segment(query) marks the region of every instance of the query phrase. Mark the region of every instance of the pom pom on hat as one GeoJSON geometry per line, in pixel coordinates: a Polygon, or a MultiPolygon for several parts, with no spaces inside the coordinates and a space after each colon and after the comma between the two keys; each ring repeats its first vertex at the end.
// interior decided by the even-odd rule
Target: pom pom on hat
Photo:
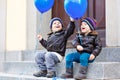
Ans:
{"type": "Polygon", "coordinates": [[[89,17],[85,18],[81,21],[83,22],[86,22],[89,26],[91,29],[91,30],[95,30],[96,28],[96,24],[97,24],[95,20],[89,17]]]}
{"type": "Polygon", "coordinates": [[[52,26],[52,25],[55,20],[58,20],[62,25],[63,28],[63,23],[61,19],[57,17],[56,17],[52,19],[51,20],[49,26],[51,30],[52,26]]]}

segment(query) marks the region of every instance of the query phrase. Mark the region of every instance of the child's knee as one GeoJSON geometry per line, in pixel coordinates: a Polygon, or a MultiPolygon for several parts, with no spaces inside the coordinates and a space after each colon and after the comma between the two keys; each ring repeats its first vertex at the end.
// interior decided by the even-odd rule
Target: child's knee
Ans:
{"type": "Polygon", "coordinates": [[[40,59],[44,57],[45,53],[36,53],[35,58],[36,63],[39,59],[40,59]]]}
{"type": "Polygon", "coordinates": [[[69,53],[66,57],[66,61],[72,61],[72,55],[70,54],[69,53]]]}

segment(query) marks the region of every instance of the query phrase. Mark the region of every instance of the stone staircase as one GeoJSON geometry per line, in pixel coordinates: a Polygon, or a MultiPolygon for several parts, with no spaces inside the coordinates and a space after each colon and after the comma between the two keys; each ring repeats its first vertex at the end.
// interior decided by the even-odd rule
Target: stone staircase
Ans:
{"type": "MultiPolygon", "coordinates": [[[[12,52],[7,52],[6,55],[6,62],[2,63],[4,64],[4,72],[1,72],[0,75],[0,80],[75,80],[73,79],[62,79],[58,78],[60,75],[60,74],[64,73],[65,69],[65,62],[63,59],[63,62],[58,64],[56,68],[57,72],[57,76],[59,76],[55,78],[49,78],[49,79],[44,77],[38,78],[34,77],[32,74],[38,70],[38,68],[34,61],[34,57],[35,55],[34,51],[10,51],[12,52]]],[[[88,70],[87,79],[85,80],[120,80],[120,56],[119,51],[120,53],[120,48],[116,47],[105,47],[100,54],[96,59],[94,63],[90,63],[88,70]]],[[[78,63],[74,63],[74,74],[77,74],[78,70],[79,63],[78,65],[78,63]]],[[[75,51],[75,49],[67,49],[66,54],[70,53],[75,51]]],[[[39,51],[43,51],[45,50],[41,50],[39,51]]]]}

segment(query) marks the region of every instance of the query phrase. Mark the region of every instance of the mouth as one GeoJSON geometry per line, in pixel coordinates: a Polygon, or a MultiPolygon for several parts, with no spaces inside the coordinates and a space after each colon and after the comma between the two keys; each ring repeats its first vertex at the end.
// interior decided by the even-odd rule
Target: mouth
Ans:
{"type": "Polygon", "coordinates": [[[56,26],[56,28],[60,28],[60,26],[56,26]]]}
{"type": "Polygon", "coordinates": [[[81,30],[85,30],[85,28],[81,28],[81,30]]]}

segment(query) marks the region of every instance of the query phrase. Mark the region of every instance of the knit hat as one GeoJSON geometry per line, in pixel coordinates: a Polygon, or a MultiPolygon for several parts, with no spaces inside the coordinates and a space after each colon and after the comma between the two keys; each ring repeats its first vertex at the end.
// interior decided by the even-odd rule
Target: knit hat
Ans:
{"type": "Polygon", "coordinates": [[[93,19],[89,17],[85,18],[81,21],[83,22],[86,22],[89,26],[91,30],[95,30],[96,26],[96,21],[93,19]]]}
{"type": "Polygon", "coordinates": [[[52,26],[52,25],[55,20],[58,20],[62,25],[63,28],[63,23],[61,19],[57,17],[56,17],[52,19],[51,20],[49,25],[51,30],[52,26]]]}

